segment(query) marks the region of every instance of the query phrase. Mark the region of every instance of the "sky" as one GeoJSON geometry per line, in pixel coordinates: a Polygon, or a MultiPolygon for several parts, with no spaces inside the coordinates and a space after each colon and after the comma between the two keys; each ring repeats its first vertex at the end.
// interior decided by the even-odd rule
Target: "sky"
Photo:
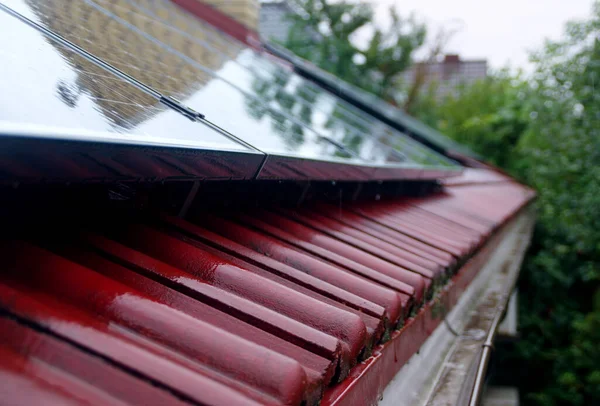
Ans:
{"type": "Polygon", "coordinates": [[[590,15],[593,0],[502,0],[498,1],[472,0],[367,0],[376,6],[376,22],[386,25],[389,6],[395,5],[403,17],[413,12],[433,31],[441,27],[457,28],[459,30],[452,38],[446,48],[446,53],[458,53],[464,59],[487,59],[490,67],[496,69],[507,66],[528,70],[528,50],[539,49],[543,44],[545,38],[560,38],[564,28],[564,23],[572,19],[582,19],[590,15]]]}

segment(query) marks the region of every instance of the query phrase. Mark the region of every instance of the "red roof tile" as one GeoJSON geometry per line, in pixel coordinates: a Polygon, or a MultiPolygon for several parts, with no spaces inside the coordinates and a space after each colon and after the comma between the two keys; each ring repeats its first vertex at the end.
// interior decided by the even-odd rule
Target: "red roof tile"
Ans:
{"type": "Polygon", "coordinates": [[[325,403],[358,404],[366,400],[357,398],[355,388],[364,388],[363,396],[376,396],[441,321],[432,315],[431,295],[451,305],[477,272],[491,244],[501,238],[502,226],[533,198],[533,192],[518,184],[477,175],[478,182],[448,183],[440,193],[424,198],[404,198],[372,203],[314,204],[292,210],[279,208],[221,212],[193,209],[186,220],[165,215],[123,218],[87,224],[62,224],[60,229],[30,230],[2,244],[3,269],[0,273],[0,327],[5,333],[0,339],[2,387],[9,384],[22,390],[11,395],[15,400],[50,403],[175,404],[183,402],[212,405],[325,403]],[[454,290],[438,290],[452,277],[454,290]]]}

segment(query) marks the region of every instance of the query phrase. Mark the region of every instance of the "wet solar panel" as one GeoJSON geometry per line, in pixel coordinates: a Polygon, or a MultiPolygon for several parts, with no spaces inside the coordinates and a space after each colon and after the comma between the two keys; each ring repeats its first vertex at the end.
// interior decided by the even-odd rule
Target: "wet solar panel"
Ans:
{"type": "MultiPolygon", "coordinates": [[[[453,163],[339,98],[334,96],[296,74],[292,70],[274,62],[255,50],[228,39],[233,48],[239,49],[236,55],[223,53],[228,46],[222,34],[192,17],[171,2],[163,0],[130,0],[129,3],[142,13],[171,27],[173,31],[210,50],[223,64],[221,69],[216,70],[215,75],[232,84],[242,91],[255,97],[282,114],[287,114],[301,122],[307,128],[302,132],[313,130],[340,145],[350,153],[372,163],[382,164],[389,163],[417,163],[422,165],[453,166],[453,163]]],[[[260,145],[266,149],[270,145],[260,145]]],[[[107,0],[97,0],[103,3],[107,0]]]]}
{"type": "Polygon", "coordinates": [[[201,124],[192,122],[174,111],[167,109],[156,100],[133,86],[106,71],[7,14],[0,12],[0,25],[12,36],[0,36],[0,54],[3,62],[0,66],[0,84],[5,97],[1,97],[0,120],[5,126],[19,124],[30,128],[43,127],[72,132],[78,130],[96,137],[119,138],[168,145],[246,151],[246,147],[201,124]]]}
{"type": "MultiPolygon", "coordinates": [[[[186,104],[206,115],[207,119],[234,134],[239,134],[247,142],[268,153],[291,154],[314,158],[351,158],[349,154],[340,149],[290,115],[271,108],[259,98],[215,74],[216,70],[225,69],[228,62],[222,55],[180,34],[166,25],[155,21],[126,1],[113,2],[53,0],[49,1],[13,2],[19,5],[17,11],[28,9],[37,19],[39,23],[138,80],[163,94],[182,100],[186,104]]],[[[237,44],[232,43],[229,52],[242,51],[237,44]]]]}
{"type": "Polygon", "coordinates": [[[434,129],[407,114],[401,110],[374,95],[367,92],[326,72],[296,56],[287,50],[277,45],[269,44],[265,46],[272,52],[293,65],[296,71],[302,72],[302,76],[307,77],[322,83],[339,97],[358,107],[363,113],[368,115],[373,114],[377,120],[381,119],[389,123],[398,131],[410,134],[409,136],[434,147],[437,151],[441,151],[445,153],[454,151],[469,156],[478,156],[474,152],[434,129]]]}
{"type": "Polygon", "coordinates": [[[205,116],[209,126],[192,122],[110,72],[7,15],[1,15],[14,30],[19,41],[3,38],[7,44],[1,49],[7,60],[16,60],[14,65],[1,67],[6,87],[19,96],[1,113],[0,119],[30,125],[58,126],[148,137],[161,137],[182,147],[195,146],[267,153],[265,177],[312,177],[315,172],[305,173],[307,162],[317,161],[329,164],[316,172],[346,164],[343,177],[321,172],[324,178],[353,179],[416,177],[423,177],[426,169],[435,169],[430,175],[442,176],[440,170],[449,169],[448,174],[457,171],[453,163],[365,113],[297,75],[291,70],[194,17],[167,0],[13,0],[3,2],[12,9],[119,70],[123,74],[165,96],[175,98],[205,116]],[[31,108],[40,109],[41,114],[26,114],[31,108]],[[31,54],[32,47],[40,51],[31,54]]]}
{"type": "Polygon", "coordinates": [[[328,92],[281,65],[273,62],[257,52],[248,52],[245,58],[238,58],[237,61],[255,74],[259,89],[285,108],[297,105],[305,109],[310,109],[313,113],[309,123],[320,132],[329,136],[363,158],[380,163],[393,162],[412,162],[427,165],[453,166],[453,163],[361,110],[328,92]]]}

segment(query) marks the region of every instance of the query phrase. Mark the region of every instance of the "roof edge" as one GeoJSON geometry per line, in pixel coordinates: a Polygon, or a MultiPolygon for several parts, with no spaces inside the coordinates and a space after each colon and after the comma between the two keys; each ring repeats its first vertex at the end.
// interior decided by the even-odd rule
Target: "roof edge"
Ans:
{"type": "MultiPolygon", "coordinates": [[[[481,268],[490,261],[506,238],[514,230],[517,225],[522,225],[523,221],[531,218],[531,200],[516,212],[476,254],[462,266],[446,288],[440,293],[436,299],[430,302],[412,319],[399,331],[395,332],[391,340],[374,350],[371,357],[353,369],[346,380],[326,392],[322,402],[322,406],[333,405],[346,405],[377,404],[383,394],[385,398],[391,397],[390,401],[399,401],[397,396],[384,395],[387,387],[406,364],[423,348],[423,344],[440,326],[444,319],[441,315],[446,314],[456,307],[461,297],[478,275],[481,268]]],[[[471,389],[473,382],[473,380],[467,382],[466,388],[471,389]]],[[[528,225],[530,234],[533,222],[529,220],[528,225]]],[[[526,246],[529,241],[529,236],[526,241],[521,247],[526,246]]],[[[406,392],[402,395],[408,398],[406,392]]]]}

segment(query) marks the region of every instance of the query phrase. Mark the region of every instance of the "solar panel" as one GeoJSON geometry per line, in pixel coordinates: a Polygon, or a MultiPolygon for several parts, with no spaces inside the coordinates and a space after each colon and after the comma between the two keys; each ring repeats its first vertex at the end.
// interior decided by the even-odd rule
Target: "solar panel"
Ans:
{"type": "Polygon", "coordinates": [[[223,35],[208,25],[198,21],[169,1],[159,0],[128,0],[139,11],[166,24],[179,34],[211,50],[219,60],[224,61],[223,68],[215,72],[216,76],[224,79],[248,93],[259,97],[278,110],[291,112],[294,117],[300,119],[306,126],[331,139],[356,155],[370,162],[382,163],[409,162],[427,165],[455,166],[453,162],[421,145],[350,104],[324,91],[313,83],[300,77],[291,70],[270,60],[254,50],[228,38],[229,43],[233,43],[239,51],[235,56],[222,52],[228,48],[223,35]],[[378,132],[373,134],[373,126],[377,126],[378,132]],[[391,138],[400,139],[396,144],[391,138]],[[390,151],[390,147],[396,151],[390,151]]]}
{"type": "MultiPolygon", "coordinates": [[[[290,116],[270,108],[258,99],[216,76],[213,69],[221,69],[225,61],[221,55],[182,36],[166,25],[155,22],[145,15],[133,10],[128,2],[76,1],[55,0],[49,1],[26,1],[19,8],[30,7],[31,11],[43,25],[141,82],[162,93],[182,100],[207,116],[209,120],[236,134],[243,134],[246,141],[268,152],[284,154],[294,152],[299,155],[315,158],[345,157],[350,158],[350,154],[340,150],[310,129],[303,128],[301,122],[290,116]]],[[[236,49],[236,44],[232,44],[229,53],[236,49]]],[[[148,123],[148,128],[152,127],[155,123],[148,123]]]]}
{"type": "Polygon", "coordinates": [[[444,153],[454,151],[468,156],[477,157],[477,154],[431,127],[412,117],[396,107],[373,95],[351,84],[346,82],[300,58],[280,46],[269,44],[265,46],[272,52],[287,61],[292,63],[297,71],[302,72],[302,76],[311,77],[324,84],[331,89],[335,89],[336,94],[374,115],[378,119],[382,119],[390,123],[396,128],[402,129],[416,139],[427,144],[444,153]]]}
{"type": "Polygon", "coordinates": [[[369,151],[368,145],[377,145],[377,153],[372,157],[364,157],[370,160],[376,160],[380,163],[389,161],[394,162],[409,161],[426,165],[455,166],[452,162],[364,112],[317,86],[313,83],[255,53],[247,58],[240,58],[236,59],[242,64],[253,71],[261,83],[261,90],[267,92],[263,89],[271,87],[269,94],[285,106],[295,103],[314,110],[316,114],[311,123],[320,133],[327,133],[332,138],[361,156],[369,151]],[[385,151],[389,147],[393,151],[385,151]]]}
{"type": "Polygon", "coordinates": [[[417,172],[400,172],[405,169],[418,169],[421,177],[427,169],[445,170],[454,169],[452,163],[343,101],[332,96],[311,83],[209,25],[191,16],[167,0],[14,0],[7,3],[11,8],[120,71],[129,81],[117,76],[35,31],[13,20],[19,41],[3,49],[17,64],[4,68],[3,80],[22,78],[18,83],[2,85],[20,94],[12,109],[1,113],[0,119],[50,126],[56,125],[149,138],[162,138],[176,145],[259,152],[269,154],[259,177],[311,177],[318,174],[324,178],[350,179],[393,178],[417,172]],[[140,83],[166,97],[175,98],[205,116],[207,126],[190,121],[133,86],[132,82],[140,83]],[[308,162],[320,161],[319,170],[306,173],[308,162]],[[33,105],[45,112],[32,117],[26,113],[33,105]],[[33,61],[30,43],[41,50],[33,61]],[[336,176],[326,170],[344,167],[336,176]]]}
{"type": "Polygon", "coordinates": [[[0,11],[0,26],[12,34],[0,36],[0,87],[4,94],[0,101],[0,181],[15,178],[75,180],[86,176],[100,179],[164,179],[190,176],[204,178],[254,178],[265,155],[239,143],[200,123],[194,123],[123,80],[102,69],[65,47],[6,13],[0,11]],[[79,162],[73,166],[68,160],[79,162]],[[138,146],[134,150],[127,146],[138,146]]]}
{"type": "Polygon", "coordinates": [[[115,133],[135,139],[180,146],[247,151],[246,147],[206,127],[182,118],[179,114],[166,108],[154,99],[123,80],[109,73],[16,19],[0,11],[0,25],[12,34],[0,36],[0,53],[3,62],[0,66],[0,80],[4,95],[0,100],[0,120],[6,123],[62,128],[66,130],[84,129],[87,133],[115,133]]]}

